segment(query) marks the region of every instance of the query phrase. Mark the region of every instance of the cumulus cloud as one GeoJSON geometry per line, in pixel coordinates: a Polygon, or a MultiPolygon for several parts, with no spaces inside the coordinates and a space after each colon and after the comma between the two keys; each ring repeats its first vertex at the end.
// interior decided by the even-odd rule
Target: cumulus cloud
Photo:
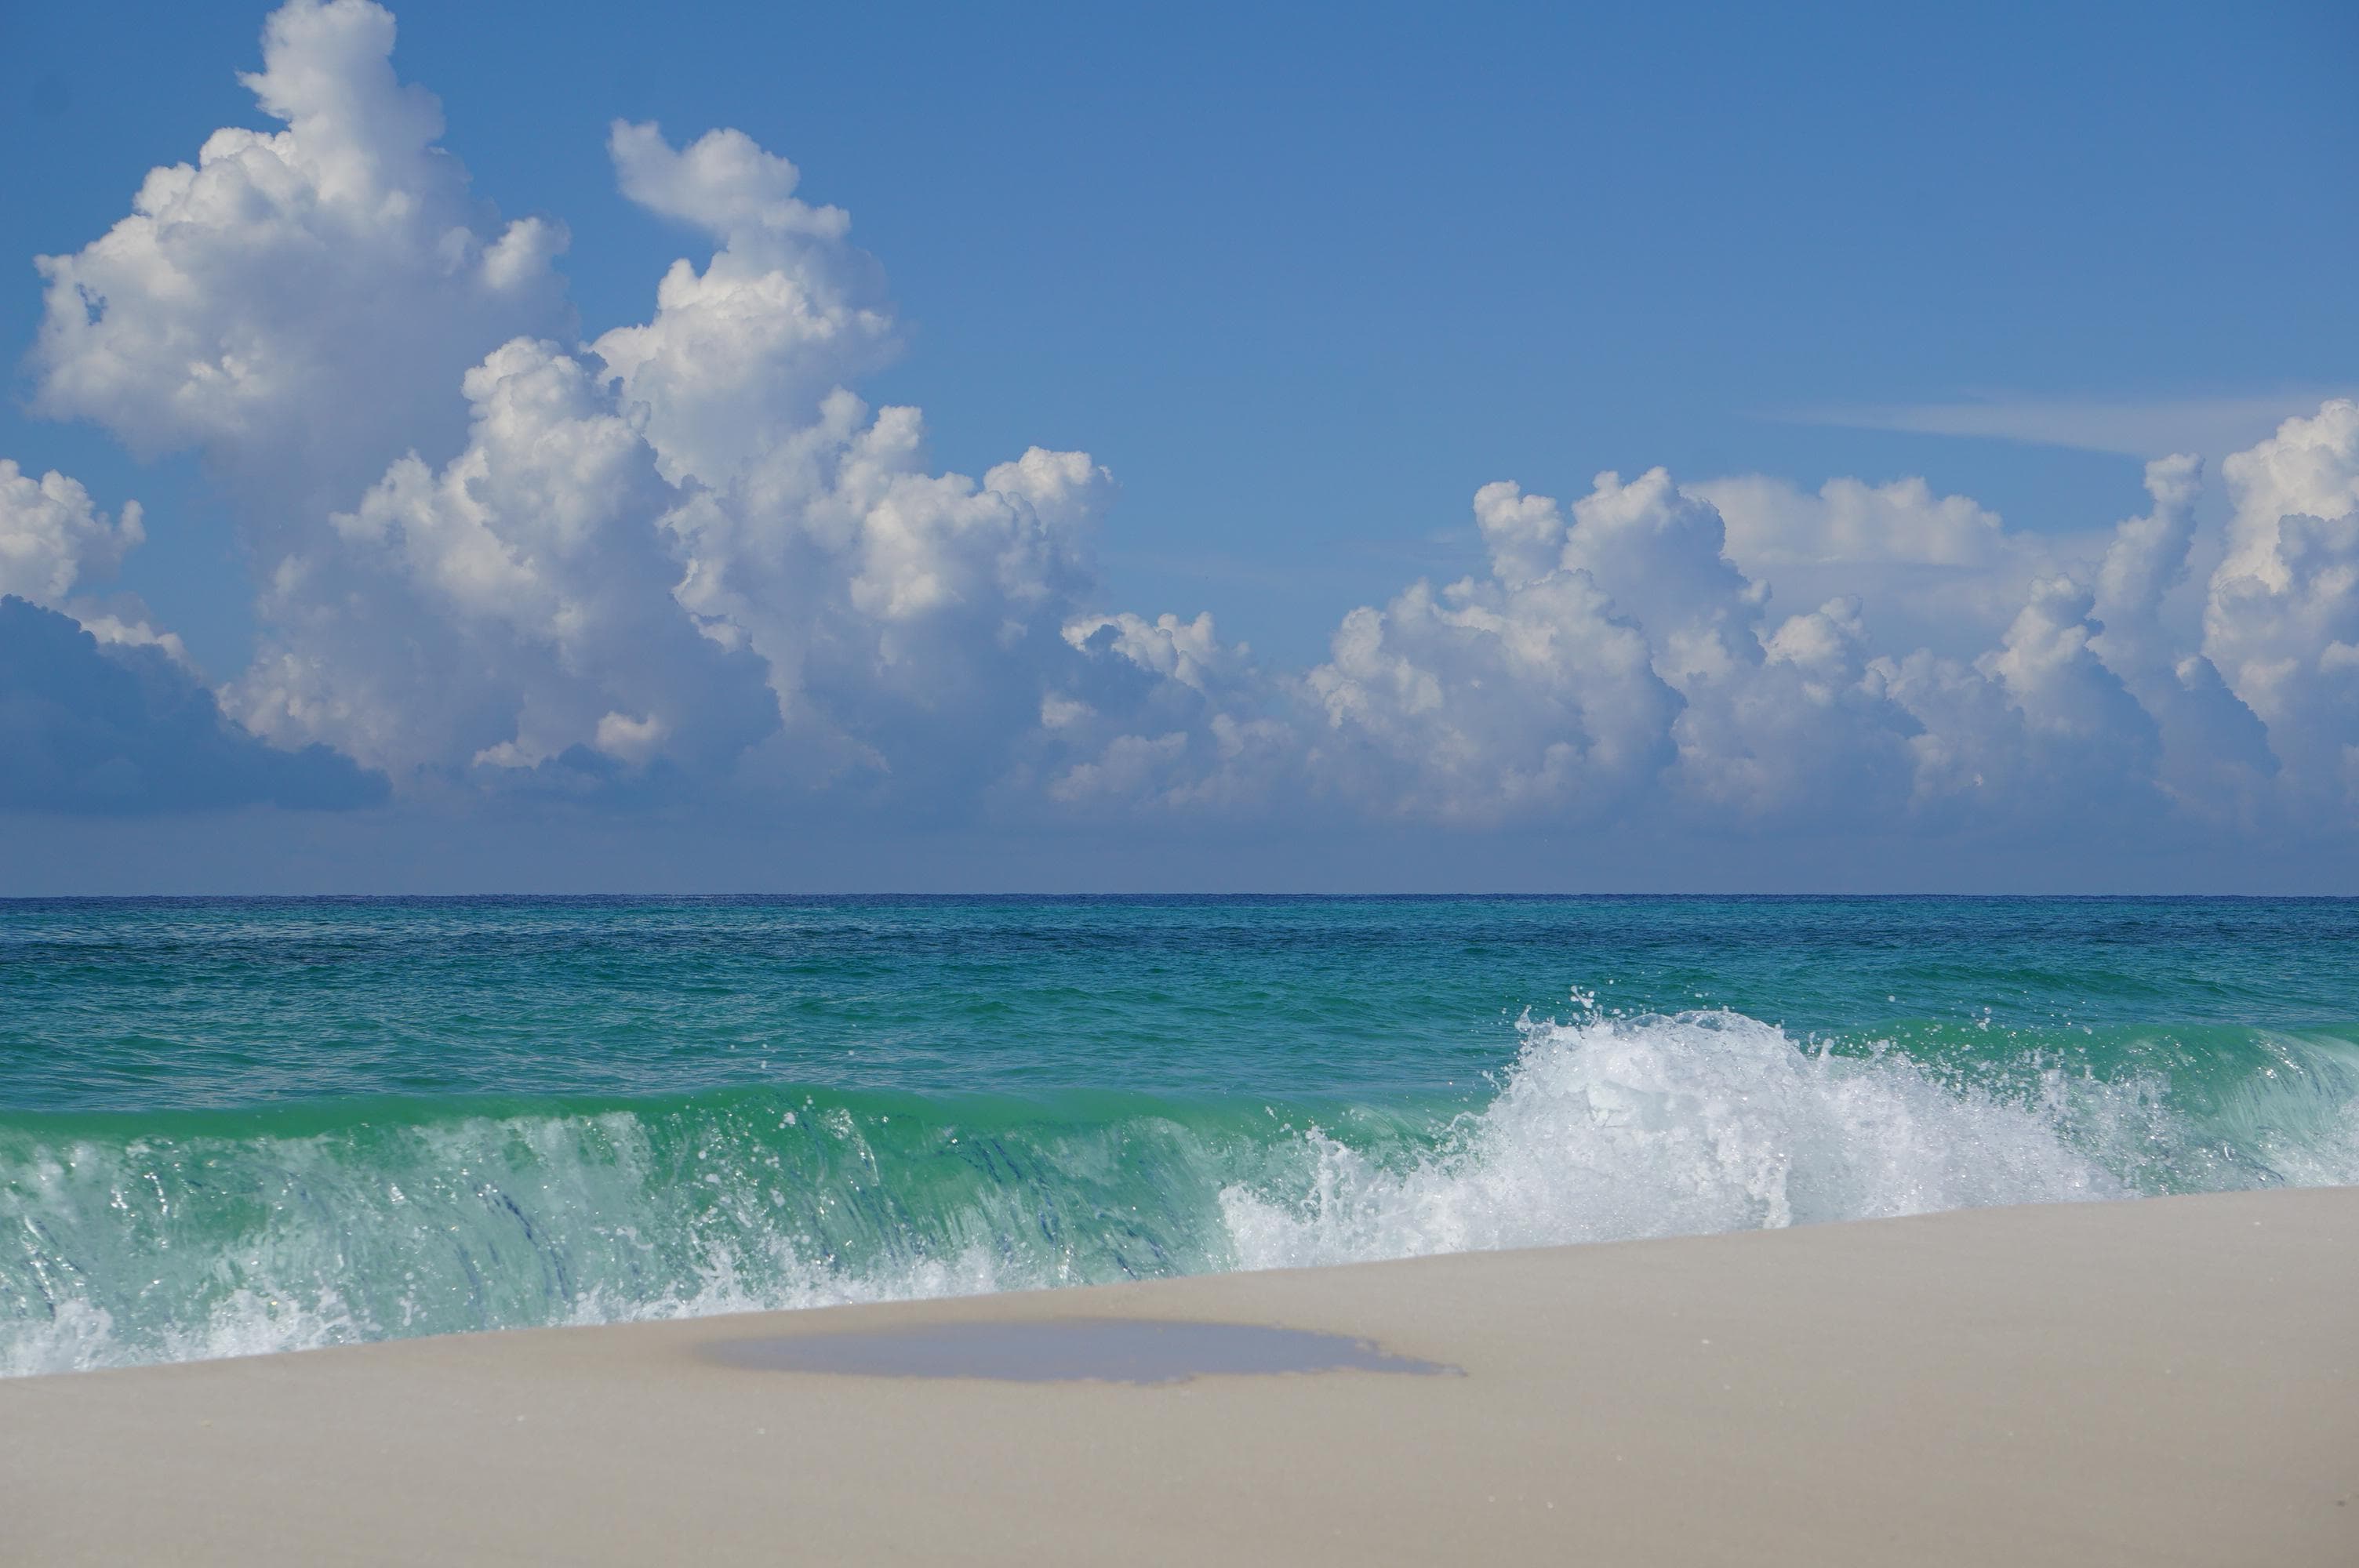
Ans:
{"type": "Polygon", "coordinates": [[[1212,614],[1203,611],[1189,622],[1169,611],[1151,621],[1128,611],[1079,618],[1062,628],[1063,640],[1077,650],[1108,652],[1155,676],[1171,680],[1200,693],[1240,670],[1250,651],[1247,647],[1222,645],[1212,614]]]}
{"type": "Polygon", "coordinates": [[[1628,483],[1607,472],[1565,518],[1557,502],[1502,481],[1477,492],[1474,515],[1492,555],[1490,579],[1412,587],[1383,611],[1363,608],[1347,616],[1333,641],[1332,660],[1308,676],[1333,738],[1325,747],[1348,786],[1402,811],[1474,822],[1697,807],[1760,819],[1894,790],[1904,717],[1867,687],[1857,602],[1839,599],[1772,627],[1764,619],[1765,590],[1727,558],[1723,521],[1710,502],[1679,490],[1659,469],[1628,483]]]}
{"type": "Polygon", "coordinates": [[[466,447],[438,470],[414,453],[394,460],[352,507],[332,513],[285,551],[264,586],[262,655],[230,696],[245,722],[284,744],[325,741],[402,777],[529,772],[569,758],[722,773],[774,731],[753,771],[799,786],[854,777],[904,797],[973,794],[1022,766],[1047,694],[1084,660],[1060,635],[1091,589],[1083,546],[1111,484],[1086,455],[1034,449],[975,479],[929,470],[917,409],[871,408],[842,383],[881,359],[895,335],[870,260],[852,247],[843,213],[795,200],[793,167],[727,131],[675,149],[655,126],[616,125],[610,144],[621,186],[644,207],[703,229],[719,247],[701,267],[683,258],[664,276],[652,318],[574,349],[523,338],[496,348],[458,380],[472,417],[466,447]]]}
{"type": "Polygon", "coordinates": [[[781,431],[724,491],[705,495],[676,522],[689,564],[679,600],[706,624],[762,657],[801,771],[833,777],[849,769],[927,787],[978,785],[1006,761],[1010,744],[1035,722],[1043,695],[1075,656],[1060,633],[1090,586],[1083,545],[1107,494],[1107,476],[1082,454],[1033,450],[975,479],[929,470],[919,411],[900,406],[873,411],[848,391],[827,397],[814,424],[781,431]]]}
{"type": "Polygon", "coordinates": [[[731,753],[776,725],[753,660],[700,632],[671,595],[683,569],[664,522],[679,497],[656,472],[653,454],[579,359],[549,343],[519,339],[496,350],[462,381],[473,420],[468,447],[440,470],[409,455],[275,570],[261,601],[268,629],[255,667],[232,690],[233,709],[255,730],[288,745],[324,741],[373,765],[400,770],[531,770],[580,751],[628,765],[731,753]]]}
{"type": "Polygon", "coordinates": [[[2038,581],[1995,648],[1969,664],[1923,652],[1874,661],[1869,673],[1883,694],[1909,715],[1919,728],[1908,742],[1914,761],[1912,807],[1936,821],[1988,820],[2013,823],[2076,819],[2090,810],[2137,813],[2145,805],[2156,752],[2152,722],[2093,651],[2092,595],[2071,577],[2058,576],[2038,581]]]}
{"type": "Polygon", "coordinates": [[[205,140],[196,161],[151,169],[121,222],[77,254],[37,258],[46,286],[44,316],[32,358],[38,411],[102,424],[141,455],[199,448],[247,497],[249,526],[271,529],[347,497],[408,447],[455,436],[450,396],[462,370],[511,334],[562,326],[561,289],[549,264],[566,241],[561,226],[530,218],[502,225],[471,196],[464,168],[437,145],[443,125],[435,99],[393,74],[394,17],[367,0],[289,0],[266,25],[263,70],[241,79],[281,131],[221,128],[205,140]]]}
{"type": "Polygon", "coordinates": [[[654,319],[609,330],[593,344],[628,406],[639,411],[669,477],[720,485],[791,433],[819,422],[828,395],[889,358],[896,334],[875,262],[848,243],[850,218],[840,208],[810,206],[794,197],[799,171],[734,130],[714,131],[676,150],[655,124],[614,124],[608,145],[623,194],[647,210],[694,228],[720,244],[701,271],[685,257],[674,263],[658,285],[654,319]]]}
{"type": "Polygon", "coordinates": [[[68,611],[102,642],[154,648],[184,665],[189,660],[178,636],[155,629],[144,604],[135,595],[114,594],[103,599],[92,592],[97,582],[112,577],[145,538],[144,515],[138,502],[126,502],[114,520],[97,508],[82,483],[53,470],[36,481],[11,460],[0,459],[0,595],[13,595],[39,606],[68,611]]]}
{"type": "MultiPolygon", "coordinates": [[[[1349,610],[1310,670],[1268,669],[1202,613],[1109,605],[1093,560],[1114,480],[1085,453],[1031,448],[973,476],[936,470],[917,408],[873,406],[857,389],[903,341],[878,266],[787,159],[729,129],[676,141],[657,125],[615,122],[607,147],[623,194],[691,236],[638,321],[577,337],[550,265],[563,231],[535,219],[503,226],[470,193],[431,99],[393,74],[391,16],[364,0],[291,0],[270,22],[254,92],[284,130],[217,132],[196,163],[153,172],[126,219],[75,255],[51,258],[36,396],[49,412],[99,419],[140,451],[194,447],[241,485],[260,575],[258,657],[223,693],[234,741],[269,759],[327,744],[409,788],[636,788],[657,777],[789,808],[818,793],[922,816],[1326,815],[1471,826],[1644,822],[1685,828],[1987,827],[2032,836],[2180,817],[2227,832],[2347,832],[2359,769],[2359,406],[2333,401],[2221,465],[2234,508],[2223,536],[2201,535],[2193,458],[2152,462],[2147,509],[2104,532],[2038,536],[1924,481],[1603,474],[1569,503],[1501,481],[1473,496],[1484,569],[1349,610]]],[[[136,643],[145,623],[79,598],[139,540],[136,507],[110,521],[72,481],[0,465],[0,588],[66,608],[92,631],[136,643]]]]}
{"type": "Polygon", "coordinates": [[[1590,572],[1567,561],[1565,524],[1554,502],[1495,483],[1477,494],[1476,514],[1493,557],[1490,580],[1465,579],[1439,589],[1419,581],[1381,611],[1364,606],[1347,614],[1331,643],[1331,658],[1305,679],[1327,722],[1317,757],[1344,788],[1385,811],[1476,821],[1537,809],[1576,809],[1593,816],[1641,789],[1671,758],[1669,726],[1678,708],[1677,696],[1654,670],[1646,634],[1615,610],[1590,572]]]}
{"type": "Polygon", "coordinates": [[[2210,658],[2165,624],[2165,599],[2185,579],[2197,527],[2196,503],[2201,485],[2201,463],[2190,455],[2180,455],[2149,462],[2145,478],[2153,509],[2119,524],[2094,575],[2093,622],[2103,629],[2090,644],[2152,719],[2161,750],[2158,783],[2169,797],[2198,816],[2216,820],[2250,820],[2277,765],[2260,717],[2228,689],[2210,658]]]}
{"type": "Polygon", "coordinates": [[[1063,626],[1063,640],[1082,659],[1060,664],[1066,688],[1044,697],[1041,719],[1071,760],[1048,772],[1048,795],[1063,807],[1098,811],[1135,807],[1180,812],[1267,811],[1279,799],[1294,800],[1303,781],[1305,741],[1294,718],[1274,711],[1288,697],[1283,686],[1255,667],[1247,645],[1223,643],[1209,612],[1186,620],[1167,611],[1153,620],[1124,611],[1081,616],[1063,626]]]}
{"type": "Polygon", "coordinates": [[[14,595],[41,604],[57,604],[84,579],[112,575],[145,536],[141,510],[136,501],[125,503],[117,522],[98,510],[82,483],[52,470],[37,481],[13,460],[0,459],[0,594],[14,595]]]}
{"type": "Polygon", "coordinates": [[[2275,435],[2223,464],[2236,503],[2223,557],[2211,579],[2204,615],[2203,652],[2228,687],[2267,727],[2269,746],[2288,770],[2288,785],[2329,810],[2359,805],[2359,403],[2336,399],[2310,417],[2287,419],[2275,435]]]}
{"type": "Polygon", "coordinates": [[[12,596],[0,599],[0,808],[95,814],[215,808],[266,803],[293,808],[333,809],[369,805],[386,796],[386,782],[321,746],[292,752],[277,750],[224,720],[210,694],[178,665],[154,647],[105,646],[70,617],[12,596]]]}
{"type": "Polygon", "coordinates": [[[2058,542],[2007,529],[2000,517],[1963,495],[1938,495],[1922,478],[1907,477],[1875,485],[1849,476],[1831,479],[1811,493],[1783,479],[1752,475],[1700,481],[1686,487],[1723,515],[1730,559],[1752,579],[1773,584],[1782,604],[1810,607],[1833,597],[1858,596],[1873,633],[1885,643],[1970,657],[1987,647],[2020,607],[2034,580],[2067,568],[2072,550],[2059,551],[2058,542]]]}
{"type": "Polygon", "coordinates": [[[2239,499],[2225,560],[2212,579],[2200,645],[2164,612],[2192,554],[2201,465],[2183,455],[2148,465],[2151,510],[2070,551],[2017,535],[1971,500],[1936,496],[1920,481],[1831,481],[1814,495],[1758,477],[1676,486],[1659,470],[1628,484],[1609,473],[1571,510],[1504,482],[1478,492],[1473,510],[1491,557],[1489,578],[1412,587],[1386,607],[1351,611],[1306,685],[1327,730],[1314,755],[1337,784],[1392,812],[1462,821],[1579,820],[1590,811],[1666,821],[1998,827],[2030,832],[2184,816],[2192,822],[2337,831],[2359,768],[2359,415],[2332,403],[2224,465],[2239,499]],[[1782,620],[1767,611],[1798,580],[1808,592],[1851,588],[1782,620]],[[1922,619],[1944,622],[1953,645],[1940,648],[1908,635],[1922,619]]]}

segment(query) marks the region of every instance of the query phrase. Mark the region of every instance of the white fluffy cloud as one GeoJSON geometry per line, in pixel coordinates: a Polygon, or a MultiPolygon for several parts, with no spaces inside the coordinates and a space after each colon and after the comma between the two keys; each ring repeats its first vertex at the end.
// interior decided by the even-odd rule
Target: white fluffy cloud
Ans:
{"type": "Polygon", "coordinates": [[[234,710],[274,740],[328,741],[398,776],[533,768],[567,756],[724,769],[772,731],[781,734],[758,767],[796,784],[853,777],[927,796],[986,787],[1015,764],[1058,671],[1083,657],[1060,635],[1089,585],[1082,545],[1109,490],[1106,475],[1083,455],[1033,449],[974,480],[929,471],[916,409],[871,409],[842,384],[889,349],[895,329],[842,213],[794,200],[795,170],[735,133],[717,132],[676,151],[654,126],[616,125],[609,144],[623,189],[644,207],[704,229],[719,247],[703,267],[682,259],[662,279],[653,317],[572,351],[526,338],[499,346],[460,380],[472,416],[468,445],[439,470],[411,453],[279,558],[263,593],[264,654],[234,694],[234,710]]]}
{"type": "Polygon", "coordinates": [[[1658,470],[1628,485],[1608,473],[1566,519],[1554,501],[1496,483],[1477,493],[1474,511],[1492,558],[1489,579],[1411,588],[1386,608],[1353,611],[1308,684],[1331,733],[1318,750],[1340,785],[1392,810],[1472,822],[1612,811],[1703,820],[2061,828],[2076,821],[2129,822],[2175,810],[2212,825],[2294,821],[2335,831],[2359,769],[2359,415],[2332,404],[2225,465],[2239,499],[2227,559],[2213,578],[2200,646],[2163,612],[2191,556],[2201,465],[2182,455],[2148,465],[2152,510],[2068,548],[2013,535],[1989,512],[1912,480],[1877,487],[1839,479],[1811,497],[1778,481],[1745,478],[1677,488],[1658,470]],[[1850,589],[1783,620],[1764,612],[1798,579],[1811,591],[1850,589]],[[1943,622],[1960,653],[1906,636],[1925,619],[1943,622]]]}
{"type": "Polygon", "coordinates": [[[2288,785],[2329,811],[2359,806],[2359,404],[2336,399],[2312,417],[2288,419],[2274,436],[2223,463],[2236,504],[2224,557],[2209,582],[2202,651],[2236,697],[2267,726],[2269,746],[2288,772],[2288,785]]]}
{"type": "Polygon", "coordinates": [[[903,795],[986,786],[1038,722],[1045,690],[1073,654],[1059,635],[1090,586],[1085,542],[1111,489],[1107,475],[1083,454],[1033,449],[975,479],[929,470],[919,410],[868,407],[846,384],[887,354],[897,334],[871,260],[850,243],[845,214],[795,200],[796,169],[734,132],[716,132],[676,151],[654,126],[616,125],[609,144],[624,191],[646,208],[702,228],[720,246],[701,272],[683,259],[666,274],[649,322],[608,331],[592,345],[614,393],[682,496],[665,525],[681,557],[675,600],[714,641],[759,658],[786,730],[781,763],[791,777],[889,779],[903,795]]]}
{"type": "Polygon", "coordinates": [[[1680,491],[1659,469],[1626,484],[1608,472],[1565,519],[1556,501],[1497,482],[1477,492],[1474,514],[1491,552],[1491,579],[1408,589],[1386,609],[1353,611],[1333,638],[1332,659],[1309,675],[1332,738],[1322,746],[1347,786],[1399,811],[1474,822],[1689,806],[1759,819],[1896,790],[1903,716],[1867,687],[1856,602],[1840,599],[1769,628],[1761,616],[1766,593],[1726,558],[1723,521],[1711,503],[1680,491]]]}
{"type": "Polygon", "coordinates": [[[2075,580],[2060,575],[2038,581],[1997,646],[1969,664],[1920,651],[1872,662],[1869,675],[1882,693],[1909,715],[1919,728],[1908,742],[1913,761],[1912,811],[1939,823],[1991,819],[2012,824],[2079,819],[2091,811],[2136,814],[2145,803],[2156,757],[2151,721],[2092,650],[2091,595],[2075,580]]]}
{"type": "MultiPolygon", "coordinates": [[[[127,218],[76,255],[44,259],[49,309],[34,361],[42,408],[100,420],[140,451],[194,447],[239,484],[260,574],[261,651],[223,705],[252,731],[285,747],[326,742],[411,789],[544,782],[592,790],[657,777],[788,804],[819,791],[935,814],[1332,814],[1469,825],[1630,822],[1745,827],[1983,826],[2037,834],[2181,816],[2225,831],[2346,831],[2359,791],[2359,406],[2336,401],[2222,464],[2234,508],[2223,536],[2198,528],[2201,465],[2182,456],[2149,465],[2149,509],[2104,533],[2036,536],[1924,481],[1603,475],[1569,505],[1500,481],[1473,496],[1486,569],[1348,611],[1314,669],[1267,670],[1200,613],[1144,614],[1106,604],[1091,554],[1113,481],[1086,454],[1031,449],[973,477],[934,470],[918,409],[869,405],[855,389],[901,341],[877,264],[853,243],[848,214],[805,200],[796,167],[732,130],[677,144],[654,124],[614,124],[607,146],[623,193],[697,240],[656,282],[647,319],[578,339],[550,266],[563,231],[538,220],[501,226],[470,194],[430,98],[393,75],[391,16],[364,0],[291,0],[270,22],[254,92],[284,130],[217,132],[196,164],[153,172],[127,218]]],[[[139,539],[136,507],[111,523],[71,481],[0,465],[0,589],[62,604],[139,539]]]]}
{"type": "Polygon", "coordinates": [[[2120,523],[2094,574],[2093,620],[2103,630],[2089,644],[2152,719],[2161,750],[2158,783],[2170,799],[2197,816],[2215,820],[2249,819],[2277,765],[2260,719],[2228,689],[2209,657],[2165,622],[2164,601],[2186,577],[2197,527],[2196,503],[2201,483],[2201,465],[2190,456],[2177,456],[2148,463],[2146,484],[2154,503],[2149,513],[2120,523]]]}
{"type": "Polygon", "coordinates": [[[44,606],[55,607],[85,579],[113,575],[127,553],[145,539],[141,509],[136,502],[125,503],[118,523],[98,510],[82,483],[53,470],[36,481],[11,460],[0,460],[0,595],[15,595],[44,606]]]}
{"type": "Polygon", "coordinates": [[[277,566],[261,600],[268,629],[258,663],[232,695],[232,708],[253,730],[287,744],[324,741],[371,765],[395,769],[531,769],[580,748],[622,764],[730,753],[775,725],[752,660],[701,634],[671,596],[682,568],[664,523],[679,497],[656,472],[652,453],[581,361],[549,343],[519,339],[496,350],[462,379],[473,431],[466,449],[438,471],[413,455],[397,460],[358,503],[277,566]]]}
{"type": "Polygon", "coordinates": [[[1265,810],[1300,784],[1305,740],[1295,721],[1272,713],[1280,693],[1253,664],[1246,645],[1223,643],[1209,612],[1186,620],[1168,612],[1151,620],[1125,611],[1081,616],[1063,626],[1062,639],[1082,659],[1059,662],[1065,689],[1052,690],[1042,699],[1041,724],[1071,760],[1047,772],[1049,796],[1063,807],[1100,810],[1136,806],[1180,812],[1265,810]]]}
{"type": "Polygon", "coordinates": [[[132,212],[79,253],[37,260],[46,285],[45,313],[32,360],[40,412],[101,423],[140,454],[200,448],[248,497],[251,524],[263,529],[346,498],[407,447],[456,433],[451,397],[462,370],[511,334],[562,326],[561,296],[549,260],[566,243],[561,226],[532,218],[500,226],[471,196],[463,167],[436,145],[442,127],[436,100],[393,74],[394,17],[367,0],[290,0],[266,23],[263,70],[242,79],[282,131],[222,128],[206,140],[196,161],[151,169],[134,200],[132,212]]]}
{"type": "Polygon", "coordinates": [[[145,538],[142,509],[136,501],[126,502],[114,520],[98,509],[82,483],[53,470],[36,481],[11,460],[0,459],[0,597],[15,596],[38,606],[68,612],[102,644],[156,648],[179,665],[189,663],[179,637],[158,630],[137,596],[119,593],[102,598],[92,593],[96,581],[112,577],[145,538]]]}
{"type": "Polygon", "coordinates": [[[701,273],[687,258],[674,262],[658,287],[653,320],[608,331],[593,344],[628,405],[640,410],[669,476],[721,485],[788,434],[819,422],[826,397],[889,357],[896,335],[875,263],[846,242],[851,221],[840,208],[809,206],[794,197],[799,171],[736,131],[712,131],[681,150],[671,147],[657,125],[617,123],[608,144],[623,193],[641,207],[703,232],[720,245],[701,273]]]}
{"type": "Polygon", "coordinates": [[[1969,658],[1986,648],[2013,617],[2037,579],[2072,568],[2087,541],[2049,539],[2007,529],[1998,516],[1964,495],[1939,495],[1919,477],[1873,485],[1851,477],[1832,478],[1810,493],[1781,479],[1752,475],[1699,481],[1685,488],[1720,512],[1726,524],[1728,557],[1752,579],[1775,585],[1777,603],[1788,609],[1815,605],[1835,597],[1858,596],[1871,633],[1883,643],[1969,658]]]}
{"type": "MultiPolygon", "coordinates": [[[[1475,514],[1492,554],[1491,580],[1466,579],[1437,590],[1419,581],[1384,608],[1352,611],[1332,638],[1331,659],[1306,677],[1327,722],[1316,756],[1351,791],[1386,811],[1477,821],[1543,808],[1596,814],[1639,791],[1671,758],[1669,727],[1678,709],[1678,697],[1654,669],[1646,634],[1623,616],[1567,544],[1565,524],[1555,502],[1496,483],[1477,494],[1475,514]]],[[[1614,475],[1599,482],[1609,507],[1621,498],[1614,475]]]]}

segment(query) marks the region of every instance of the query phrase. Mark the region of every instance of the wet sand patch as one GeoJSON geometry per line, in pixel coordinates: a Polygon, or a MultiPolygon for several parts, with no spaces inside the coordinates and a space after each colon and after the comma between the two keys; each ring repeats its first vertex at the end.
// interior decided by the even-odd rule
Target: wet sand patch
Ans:
{"type": "Polygon", "coordinates": [[[1024,1382],[1099,1381],[1157,1386],[1205,1376],[1299,1374],[1350,1370],[1416,1375],[1462,1376],[1457,1368],[1390,1354],[1371,1341],[1329,1333],[1240,1323],[1110,1318],[1060,1318],[1031,1321],[968,1321],[721,1341],[702,1346],[701,1354],[730,1365],[760,1369],[867,1377],[966,1378],[1024,1382]]]}

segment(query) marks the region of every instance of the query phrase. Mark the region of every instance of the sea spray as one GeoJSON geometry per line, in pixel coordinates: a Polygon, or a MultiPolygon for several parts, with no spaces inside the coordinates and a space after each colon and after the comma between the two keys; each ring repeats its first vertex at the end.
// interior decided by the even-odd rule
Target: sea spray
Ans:
{"type": "Polygon", "coordinates": [[[1306,1195],[1277,1196],[1239,1184],[1223,1192],[1224,1216],[1243,1266],[1275,1267],[1440,1252],[1704,1233],[1989,1205],[2125,1196],[2136,1191],[2117,1171],[2169,1116],[2148,1086],[2071,1082],[2050,1069],[2030,1089],[1949,1082],[1897,1052],[1854,1057],[1798,1045],[1776,1027],[1730,1011],[1525,1023],[1526,1044],[1495,1099],[1456,1121],[1407,1168],[1391,1168],[1323,1131],[1310,1134],[1316,1169],[1306,1195]]]}

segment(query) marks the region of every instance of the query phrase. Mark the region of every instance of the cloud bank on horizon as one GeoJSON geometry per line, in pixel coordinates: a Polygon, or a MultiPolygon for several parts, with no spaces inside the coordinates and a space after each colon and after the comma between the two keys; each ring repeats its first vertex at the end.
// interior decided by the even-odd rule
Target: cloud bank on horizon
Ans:
{"type": "Polygon", "coordinates": [[[96,595],[145,536],[136,503],[109,518],[73,479],[0,461],[0,592],[55,614],[0,616],[14,700],[0,708],[14,805],[104,797],[116,811],[267,801],[309,807],[544,794],[628,809],[653,798],[821,803],[951,821],[1234,820],[1305,814],[1485,827],[1646,821],[1758,833],[1843,827],[2065,837],[2096,821],[2232,840],[2347,839],[2359,801],[2359,404],[2332,400],[2219,465],[2234,511],[2218,538],[2201,536],[2197,460],[2156,453],[2144,509],[2105,531],[2035,535],[1925,483],[1604,474],[1569,502],[1494,481],[1472,498],[1488,569],[1351,611],[1312,669],[1267,668],[1203,614],[1107,605],[1091,553],[1114,484],[1086,454],[1030,449],[973,478],[930,470],[918,409],[868,405],[855,392],[901,339],[877,264],[852,243],[847,214],[804,200],[796,166],[725,128],[680,145],[656,124],[614,124],[608,146],[622,193],[699,240],[658,281],[648,319],[581,337],[557,265],[571,236],[545,218],[504,222],[472,189],[430,95],[394,72],[394,17],[367,0],[291,0],[267,22],[261,70],[243,79],[278,131],[218,130],[190,163],[154,168],[115,227],[75,254],[38,258],[47,311],[30,362],[39,412],[100,425],[137,454],[197,451],[232,498],[255,568],[260,642],[252,664],[210,690],[136,599],[96,595]],[[107,729],[64,741],[52,721],[96,681],[92,659],[182,685],[179,730],[125,697],[107,729]],[[236,763],[182,768],[176,746],[236,763]]]}

